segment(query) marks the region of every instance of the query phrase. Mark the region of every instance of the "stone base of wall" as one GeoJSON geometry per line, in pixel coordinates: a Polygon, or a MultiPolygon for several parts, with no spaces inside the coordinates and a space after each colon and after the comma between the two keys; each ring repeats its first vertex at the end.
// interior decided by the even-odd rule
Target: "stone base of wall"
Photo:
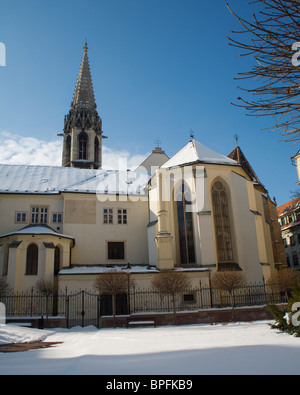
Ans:
{"type": "Polygon", "coordinates": [[[116,316],[115,319],[111,316],[104,316],[100,318],[100,328],[117,327],[127,327],[127,322],[130,317],[135,319],[146,320],[155,317],[156,324],[157,326],[172,325],[204,324],[212,324],[234,322],[248,322],[262,320],[270,320],[274,318],[264,305],[257,307],[251,307],[237,308],[233,310],[231,308],[217,309],[212,309],[184,312],[177,312],[175,317],[173,313],[138,313],[125,316],[116,316]]]}

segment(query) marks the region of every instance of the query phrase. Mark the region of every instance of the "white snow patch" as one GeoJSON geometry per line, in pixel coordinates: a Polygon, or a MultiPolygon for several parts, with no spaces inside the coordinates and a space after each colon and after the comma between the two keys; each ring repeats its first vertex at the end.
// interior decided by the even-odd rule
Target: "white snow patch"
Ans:
{"type": "Polygon", "coordinates": [[[35,342],[44,341],[50,333],[48,332],[16,325],[0,325],[0,344],[21,343],[31,343],[35,342]]]}
{"type": "Polygon", "coordinates": [[[227,325],[208,325],[166,326],[154,328],[106,329],[99,330],[94,327],[66,329],[53,329],[45,331],[31,330],[27,328],[0,327],[0,334],[2,342],[11,339],[45,339],[52,342],[64,342],[52,348],[27,351],[28,352],[0,354],[0,375],[21,374],[41,374],[53,375],[59,374],[82,375],[87,374],[114,375],[185,375],[247,374],[274,375],[292,374],[300,375],[300,339],[271,329],[268,320],[250,323],[231,323],[227,325]]]}

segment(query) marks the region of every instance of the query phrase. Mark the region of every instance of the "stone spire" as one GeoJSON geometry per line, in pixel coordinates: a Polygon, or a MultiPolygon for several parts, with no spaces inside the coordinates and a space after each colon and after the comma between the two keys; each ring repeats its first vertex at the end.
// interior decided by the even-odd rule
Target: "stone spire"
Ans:
{"type": "Polygon", "coordinates": [[[66,167],[73,167],[95,169],[101,168],[102,164],[102,138],[106,138],[102,134],[102,121],[98,114],[95,99],[88,57],[88,47],[86,42],[84,46],[84,51],[72,101],[69,113],[65,116],[64,127],[64,133],[60,135],[64,137],[62,165],[66,167]]]}
{"type": "Polygon", "coordinates": [[[84,48],[84,52],[79,73],[71,106],[71,108],[78,108],[82,109],[83,108],[92,110],[96,110],[97,106],[96,106],[93,88],[90,69],[88,55],[88,47],[86,42],[84,48]]]}

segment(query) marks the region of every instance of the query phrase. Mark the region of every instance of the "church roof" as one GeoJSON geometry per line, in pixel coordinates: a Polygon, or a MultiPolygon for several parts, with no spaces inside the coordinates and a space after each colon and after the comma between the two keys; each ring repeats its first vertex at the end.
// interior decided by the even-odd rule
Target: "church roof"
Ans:
{"type": "Polygon", "coordinates": [[[16,165],[0,165],[0,193],[12,194],[58,194],[63,192],[84,193],[115,194],[119,194],[144,195],[146,186],[150,176],[144,172],[143,174],[130,171],[104,170],[82,169],[66,167],[50,166],[16,165]]]}
{"type": "Polygon", "coordinates": [[[190,164],[195,163],[204,163],[217,164],[238,166],[238,163],[234,160],[216,152],[206,147],[200,143],[194,140],[192,140],[187,144],[169,160],[161,168],[168,168],[190,164]]]}
{"type": "Polygon", "coordinates": [[[72,108],[87,108],[92,110],[96,110],[96,104],[94,94],[90,69],[88,56],[87,52],[88,48],[86,43],[84,47],[84,52],[78,76],[72,103],[72,108]]]}
{"type": "Polygon", "coordinates": [[[160,147],[156,147],[148,157],[137,167],[135,171],[140,172],[146,172],[150,174],[154,172],[152,171],[156,169],[154,168],[160,167],[166,162],[170,159],[160,147]]]}
{"type": "Polygon", "coordinates": [[[248,161],[242,151],[240,147],[237,145],[231,152],[228,156],[230,158],[234,160],[242,166],[247,173],[248,173],[252,180],[258,184],[262,185],[260,181],[249,162],[248,161]]]}
{"type": "Polygon", "coordinates": [[[1,235],[0,234],[0,238],[2,238],[10,236],[21,235],[43,235],[54,236],[62,238],[70,239],[74,240],[74,237],[62,234],[55,231],[47,225],[29,225],[19,230],[1,235]]]}

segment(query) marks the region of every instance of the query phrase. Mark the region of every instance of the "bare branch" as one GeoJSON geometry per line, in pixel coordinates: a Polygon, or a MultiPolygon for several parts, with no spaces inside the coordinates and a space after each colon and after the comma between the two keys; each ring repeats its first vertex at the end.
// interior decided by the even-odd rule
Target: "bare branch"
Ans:
{"type": "Polygon", "coordinates": [[[259,100],[249,100],[239,97],[239,104],[233,104],[246,110],[246,115],[258,117],[265,116],[273,116],[276,120],[275,124],[269,127],[268,131],[279,131],[280,135],[284,137],[283,141],[294,142],[300,142],[300,119],[299,115],[300,105],[300,65],[296,67],[292,60],[296,52],[292,49],[293,44],[300,41],[300,0],[257,0],[248,2],[249,6],[255,3],[256,11],[252,16],[252,20],[247,20],[239,16],[227,5],[230,12],[238,21],[242,27],[242,31],[230,33],[243,36],[245,40],[228,37],[229,45],[244,51],[239,56],[249,56],[253,57],[254,62],[251,70],[238,73],[237,79],[245,81],[252,78],[251,87],[239,89],[253,96],[260,96],[259,100]]]}

